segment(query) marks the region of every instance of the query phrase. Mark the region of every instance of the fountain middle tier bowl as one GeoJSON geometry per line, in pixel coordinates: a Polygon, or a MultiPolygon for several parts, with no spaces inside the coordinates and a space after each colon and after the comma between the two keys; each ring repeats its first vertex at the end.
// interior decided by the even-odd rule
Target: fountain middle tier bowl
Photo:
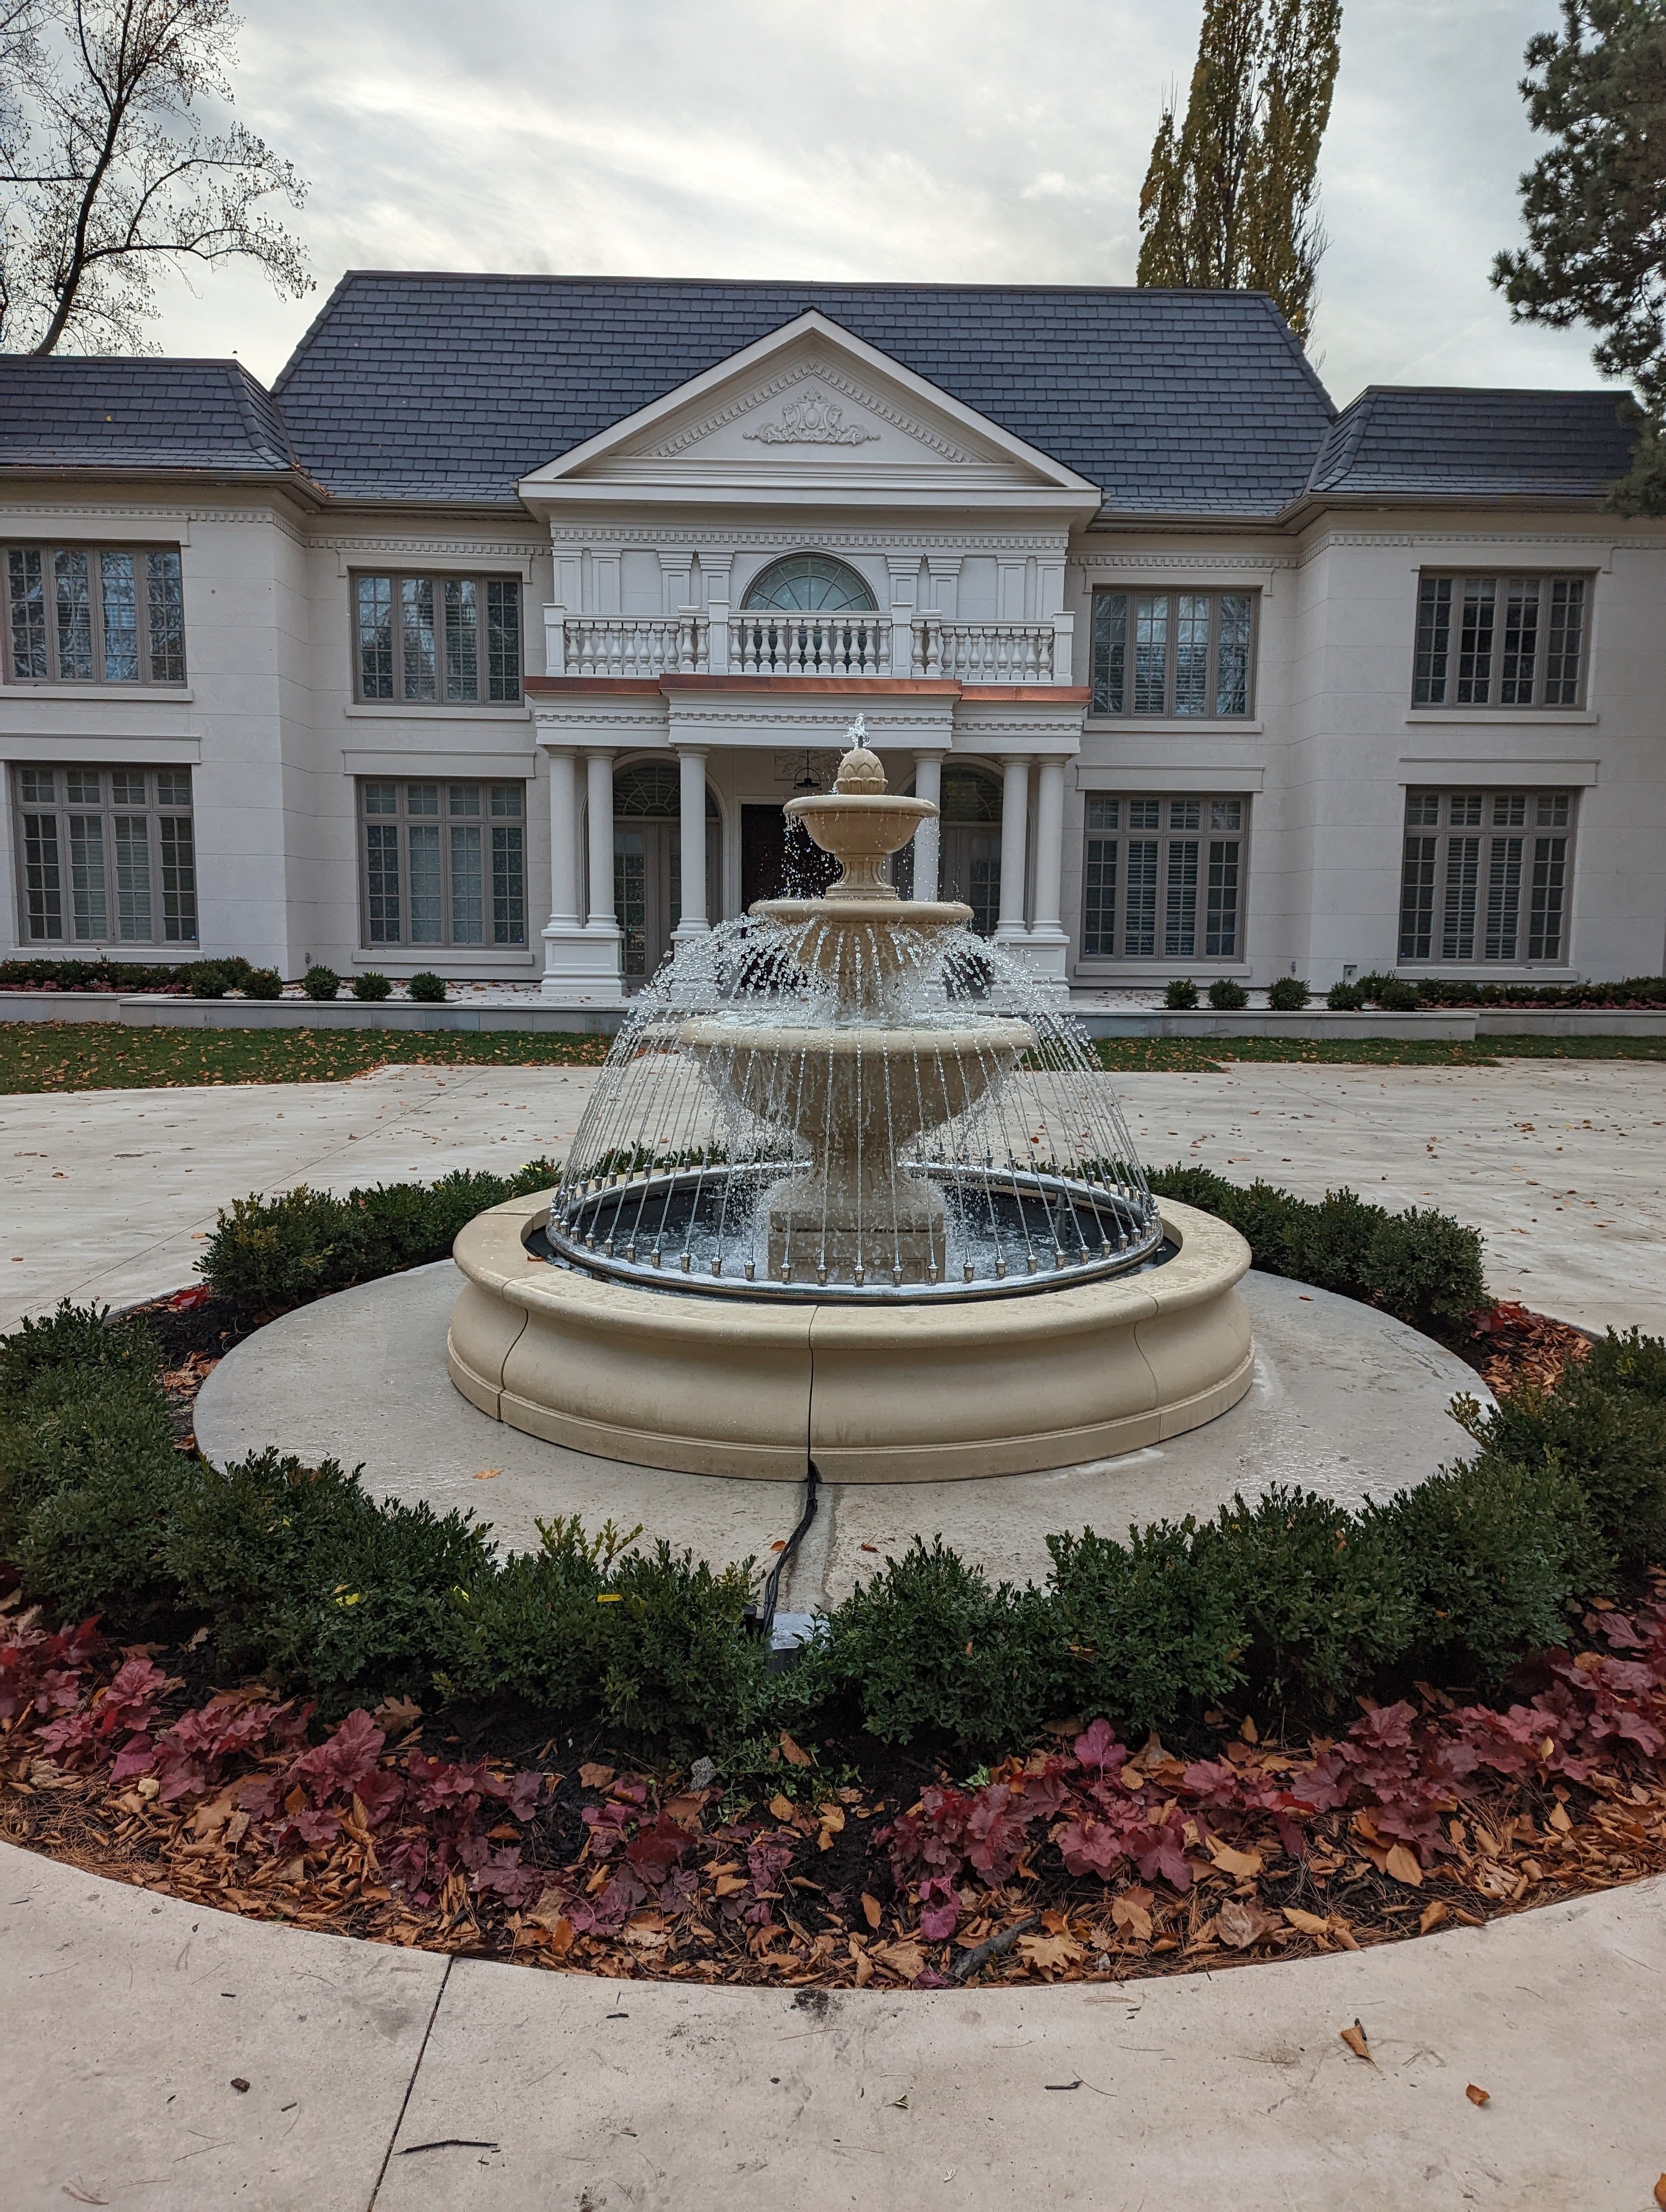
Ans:
{"type": "Polygon", "coordinates": [[[910,974],[925,974],[940,963],[945,939],[972,921],[972,908],[958,902],[901,902],[887,885],[881,895],[756,902],[750,913],[775,925],[782,933],[783,946],[800,966],[829,980],[841,1005],[878,1012],[889,1012],[894,988],[910,974]]]}
{"type": "Polygon", "coordinates": [[[688,1018],[677,1026],[677,1042],[696,1056],[712,1085],[759,1120],[800,1137],[817,1157],[865,1153],[890,1158],[921,1133],[941,1127],[967,1111],[1037,1044],[1036,1032],[1027,1022],[989,1017],[951,1026],[798,1025],[711,1016],[688,1018]]]}

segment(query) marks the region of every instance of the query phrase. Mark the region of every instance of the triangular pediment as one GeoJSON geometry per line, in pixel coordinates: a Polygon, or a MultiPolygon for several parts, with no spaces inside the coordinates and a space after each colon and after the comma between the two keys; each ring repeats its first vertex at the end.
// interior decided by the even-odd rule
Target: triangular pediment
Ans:
{"type": "Polygon", "coordinates": [[[816,501],[1012,506],[1094,512],[1100,501],[1098,488],[818,313],[812,311],[533,472],[520,486],[528,501],[584,500],[816,501]]]}

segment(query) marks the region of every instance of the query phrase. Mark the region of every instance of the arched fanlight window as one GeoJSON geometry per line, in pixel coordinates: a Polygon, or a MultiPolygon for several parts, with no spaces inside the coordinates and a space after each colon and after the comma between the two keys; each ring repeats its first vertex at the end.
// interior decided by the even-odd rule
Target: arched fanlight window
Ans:
{"type": "Polygon", "coordinates": [[[994,777],[971,768],[945,768],[942,770],[939,809],[941,819],[946,823],[997,823],[1002,819],[1002,787],[994,777]]]}
{"type": "Polygon", "coordinates": [[[877,604],[869,587],[857,571],[841,561],[817,554],[800,554],[781,558],[766,567],[748,587],[745,602],[745,610],[770,609],[806,611],[874,611],[877,604]]]}
{"type": "MultiPolygon", "coordinates": [[[[614,812],[616,818],[675,820],[680,817],[680,773],[678,763],[660,758],[648,758],[632,763],[614,772],[614,812]]],[[[705,795],[705,812],[708,821],[719,819],[719,810],[708,787],[705,795]]]]}

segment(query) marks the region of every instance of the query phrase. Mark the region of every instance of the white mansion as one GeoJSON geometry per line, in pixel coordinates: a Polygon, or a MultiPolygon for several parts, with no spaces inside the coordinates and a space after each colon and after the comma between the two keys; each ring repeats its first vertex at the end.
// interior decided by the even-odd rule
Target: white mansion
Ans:
{"type": "Polygon", "coordinates": [[[1614,394],[1372,388],[1340,415],[1265,296],[1108,289],[715,283],[357,273],[341,282],[269,394],[234,363],[137,357],[0,361],[0,559],[4,578],[0,951],[162,959],[237,953],[295,976],[308,965],[532,982],[575,1013],[617,1007],[681,938],[783,888],[785,799],[824,781],[845,726],[860,711],[893,784],[939,801],[903,888],[970,902],[977,927],[1023,952],[1061,994],[1184,975],[1329,982],[1366,969],[1482,978],[1608,979],[1666,967],[1666,533],[1604,514],[1602,489],[1627,466],[1628,433],[1614,394]]]}

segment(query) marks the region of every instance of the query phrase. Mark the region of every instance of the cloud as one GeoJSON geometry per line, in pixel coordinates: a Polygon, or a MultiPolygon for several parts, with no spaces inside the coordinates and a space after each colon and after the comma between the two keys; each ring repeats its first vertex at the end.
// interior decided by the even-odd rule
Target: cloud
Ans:
{"type": "MultiPolygon", "coordinates": [[[[661,0],[405,0],[397,11],[366,0],[248,0],[237,82],[238,111],[313,180],[301,224],[321,288],[352,265],[653,275],[1098,283],[1132,282],[1138,250],[1137,197],[1163,96],[1190,72],[1201,10],[1197,0],[847,0],[835,11],[714,0],[696,9],[661,0]]],[[[1555,17],[1549,0],[1346,0],[1341,76],[1322,173],[1329,251],[1322,270],[1316,358],[1339,401],[1371,380],[1589,386],[1588,337],[1514,328],[1487,277],[1493,253],[1518,237],[1516,179],[1535,154],[1516,86],[1525,40],[1555,17]]],[[[319,303],[277,301],[252,271],[167,285],[157,337],[171,352],[238,353],[258,375],[273,376],[319,303]]]]}

